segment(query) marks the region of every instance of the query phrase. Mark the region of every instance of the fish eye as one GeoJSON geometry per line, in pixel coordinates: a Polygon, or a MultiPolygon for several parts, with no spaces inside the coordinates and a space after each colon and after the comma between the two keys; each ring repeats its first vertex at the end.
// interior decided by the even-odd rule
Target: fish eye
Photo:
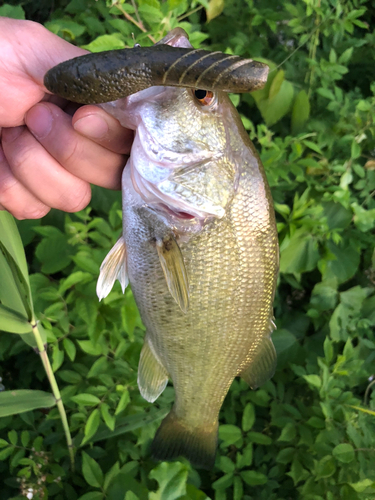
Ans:
{"type": "Polygon", "coordinates": [[[214,101],[215,97],[213,92],[201,89],[197,89],[193,90],[195,98],[199,101],[199,103],[205,106],[209,105],[214,101]]]}

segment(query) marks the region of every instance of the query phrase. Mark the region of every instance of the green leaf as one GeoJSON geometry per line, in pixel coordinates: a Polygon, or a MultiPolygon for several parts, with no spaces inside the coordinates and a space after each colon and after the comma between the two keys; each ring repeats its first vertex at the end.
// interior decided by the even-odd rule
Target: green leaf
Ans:
{"type": "MultiPolygon", "coordinates": [[[[43,226],[44,231],[47,227],[49,230],[48,236],[42,239],[36,249],[35,254],[41,264],[41,269],[44,274],[53,274],[66,268],[70,264],[71,260],[70,258],[71,248],[67,241],[66,235],[56,228],[52,228],[48,226],[43,226]]],[[[38,228],[39,233],[42,228],[38,228]]]]}
{"type": "Polygon", "coordinates": [[[116,416],[122,412],[130,402],[130,398],[129,391],[126,389],[125,389],[116,408],[115,412],[115,416],[116,416]]]}
{"type": "Polygon", "coordinates": [[[285,78],[285,73],[281,68],[276,74],[272,81],[269,91],[268,99],[272,100],[272,99],[276,97],[280,90],[285,78]]]}
{"type": "Polygon", "coordinates": [[[0,439],[0,448],[3,448],[9,445],[9,444],[6,440],[2,439],[0,439]]]}
{"type": "Polygon", "coordinates": [[[250,441],[259,444],[264,445],[268,445],[272,444],[272,439],[268,436],[258,432],[248,432],[247,436],[250,441]]]}
{"type": "Polygon", "coordinates": [[[49,393],[37,390],[17,390],[13,391],[8,391],[0,392],[0,417],[18,414],[40,408],[49,408],[55,405],[56,401],[53,395],[49,393]]]}
{"type": "Polygon", "coordinates": [[[25,20],[25,13],[23,9],[20,5],[14,5],[6,4],[0,7],[0,16],[2,17],[6,17],[10,18],[17,19],[25,20]]]}
{"type": "Polygon", "coordinates": [[[63,345],[65,350],[68,355],[70,360],[73,362],[75,358],[76,354],[76,348],[71,339],[65,338],[63,341],[63,345]]]}
{"type": "Polygon", "coordinates": [[[208,8],[206,9],[207,21],[208,22],[209,22],[213,19],[221,14],[224,8],[225,3],[224,0],[210,0],[208,3],[208,8]]]}
{"type": "Polygon", "coordinates": [[[81,444],[81,446],[91,439],[95,434],[98,429],[101,420],[100,418],[100,414],[99,409],[95,408],[93,411],[90,415],[86,423],[84,431],[84,436],[85,436],[81,444]]]}
{"type": "Polygon", "coordinates": [[[21,238],[17,226],[13,217],[11,214],[5,211],[0,211],[0,240],[11,255],[16,263],[28,284],[28,269],[25,255],[21,238]]]}
{"type": "Polygon", "coordinates": [[[355,458],[355,456],[354,449],[352,445],[347,443],[343,443],[338,445],[333,449],[332,454],[337,460],[344,463],[348,463],[352,462],[355,458]]]}
{"type": "Polygon", "coordinates": [[[2,449],[0,452],[0,461],[6,460],[13,452],[15,447],[11,446],[10,447],[2,449]]]}
{"type": "Polygon", "coordinates": [[[228,445],[234,444],[239,441],[242,437],[242,433],[240,428],[236,426],[228,424],[224,424],[219,426],[219,439],[221,439],[227,447],[228,445]]]}
{"type": "Polygon", "coordinates": [[[224,491],[224,490],[232,485],[234,476],[232,472],[221,477],[217,480],[212,483],[212,488],[217,491],[224,491]]]}
{"type": "Polygon", "coordinates": [[[364,479],[355,483],[349,483],[352,488],[359,493],[360,493],[364,492],[367,488],[371,487],[373,488],[374,487],[375,483],[373,480],[369,479],[364,479]]]}
{"type": "Polygon", "coordinates": [[[102,492],[98,491],[92,491],[94,492],[90,492],[86,493],[78,498],[78,500],[101,500],[104,498],[104,494],[102,492]]]}
{"type": "Polygon", "coordinates": [[[93,280],[92,274],[81,271],[77,271],[69,275],[69,277],[62,281],[62,282],[59,288],[59,292],[61,295],[70,288],[77,284],[82,284],[90,282],[93,280]]]}
{"type": "Polygon", "coordinates": [[[82,471],[84,478],[89,485],[95,487],[101,487],[103,484],[103,474],[101,469],[98,463],[86,453],[82,451],[82,471]]]}
{"type": "Polygon", "coordinates": [[[281,245],[280,262],[280,273],[301,273],[313,270],[316,266],[319,259],[318,242],[310,233],[306,233],[305,228],[299,231],[296,231],[290,239],[281,245]]]}
{"type": "Polygon", "coordinates": [[[99,52],[110,50],[122,49],[126,47],[122,35],[119,33],[113,33],[111,34],[107,34],[99,36],[87,45],[84,45],[81,47],[94,53],[99,52]]]}
{"type": "Polygon", "coordinates": [[[14,430],[12,430],[8,432],[8,438],[10,443],[14,446],[18,445],[17,444],[18,438],[17,432],[14,430]]]}
{"type": "Polygon", "coordinates": [[[243,412],[242,421],[242,430],[246,432],[247,431],[251,429],[254,424],[255,420],[255,412],[254,405],[250,403],[248,403],[245,407],[243,412]]]}
{"type": "Polygon", "coordinates": [[[91,394],[86,393],[82,393],[71,397],[71,400],[75,402],[76,404],[86,406],[94,406],[100,403],[100,399],[98,397],[91,394]]]}
{"type": "Polygon", "coordinates": [[[245,483],[251,486],[254,486],[266,484],[268,480],[267,476],[263,474],[256,471],[251,470],[249,471],[244,471],[240,472],[240,474],[242,478],[245,483]]]}
{"type": "Polygon", "coordinates": [[[14,283],[16,287],[28,320],[31,321],[33,317],[33,306],[31,298],[31,294],[28,276],[28,273],[25,278],[25,276],[22,272],[17,262],[14,258],[12,254],[0,240],[0,251],[5,259],[8,265],[12,275],[14,283]]]}
{"type": "Polygon", "coordinates": [[[104,479],[104,483],[103,487],[104,491],[107,491],[108,488],[115,477],[116,477],[120,470],[120,467],[119,462],[116,462],[106,474],[104,479]]]}
{"type": "Polygon", "coordinates": [[[320,389],[322,383],[321,378],[317,375],[312,374],[310,375],[304,375],[303,378],[311,385],[316,388],[320,389]]]}
{"type": "Polygon", "coordinates": [[[189,470],[187,466],[178,462],[163,462],[150,471],[149,477],[157,481],[159,485],[158,491],[149,493],[149,500],[174,500],[186,494],[186,482],[189,470]]]}
{"type": "Polygon", "coordinates": [[[308,119],[310,115],[310,104],[308,96],[305,90],[301,90],[297,95],[294,101],[292,111],[291,125],[292,129],[292,134],[296,135],[302,131],[304,125],[308,119]]]}
{"type": "Polygon", "coordinates": [[[354,276],[358,268],[360,261],[360,252],[354,241],[344,241],[340,246],[330,241],[326,243],[328,249],[336,259],[327,261],[323,270],[323,281],[334,279],[337,279],[338,284],[344,283],[354,276]]]}
{"type": "Polygon", "coordinates": [[[325,421],[319,417],[313,416],[314,417],[310,417],[307,421],[307,424],[317,429],[321,429],[325,428],[325,421]]]}
{"type": "Polygon", "coordinates": [[[288,442],[293,440],[296,436],[296,425],[293,423],[287,423],[284,428],[283,428],[280,436],[277,441],[284,441],[288,442]]]}
{"type": "Polygon", "coordinates": [[[310,475],[308,471],[303,468],[301,462],[296,458],[294,458],[292,462],[291,469],[287,474],[288,475],[293,479],[294,485],[298,485],[296,484],[301,481],[305,481],[309,475],[310,475]]]}
{"type": "Polygon", "coordinates": [[[137,429],[148,426],[148,425],[159,421],[166,416],[169,411],[168,409],[161,409],[163,410],[152,411],[148,413],[130,415],[116,420],[117,425],[114,431],[107,429],[106,426],[100,427],[94,439],[90,440],[93,442],[104,440],[111,438],[117,437],[137,429]]]}
{"type": "Polygon", "coordinates": [[[101,413],[104,421],[108,428],[112,431],[113,431],[115,427],[116,419],[113,415],[110,414],[109,410],[109,406],[105,403],[103,403],[100,407],[101,413]]]}
{"type": "Polygon", "coordinates": [[[324,457],[317,463],[316,468],[317,479],[326,478],[330,477],[335,473],[336,469],[336,465],[334,460],[332,456],[328,455],[324,457]]]}
{"type": "Polygon", "coordinates": [[[19,313],[1,304],[0,305],[0,329],[6,331],[13,333],[20,334],[24,334],[31,333],[32,329],[31,325],[27,319],[19,313]]]}
{"type": "Polygon", "coordinates": [[[77,341],[78,344],[83,351],[88,354],[92,356],[97,356],[101,354],[102,354],[102,348],[100,344],[98,342],[95,346],[91,341],[92,340],[84,340],[82,341],[77,341]]]}
{"type": "Polygon", "coordinates": [[[257,103],[259,109],[267,125],[267,126],[271,126],[278,122],[283,116],[287,114],[291,106],[293,100],[294,94],[294,90],[292,84],[286,80],[284,80],[281,85],[280,89],[276,95],[274,95],[272,99],[268,99],[264,101],[257,103]]]}

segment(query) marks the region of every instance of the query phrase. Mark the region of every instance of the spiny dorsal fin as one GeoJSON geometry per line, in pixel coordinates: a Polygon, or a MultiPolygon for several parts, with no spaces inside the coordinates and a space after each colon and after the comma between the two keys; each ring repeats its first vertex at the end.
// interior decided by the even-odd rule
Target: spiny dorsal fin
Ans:
{"type": "Polygon", "coordinates": [[[188,277],[181,251],[176,241],[172,235],[169,235],[164,238],[156,240],[156,246],[160,261],[170,293],[180,307],[183,312],[187,312],[189,305],[189,288],[188,277]]]}
{"type": "Polygon", "coordinates": [[[141,394],[144,399],[149,402],[154,402],[164,390],[168,382],[168,374],[165,368],[155,354],[146,338],[141,351],[140,360],[138,370],[138,386],[141,394]]]}
{"type": "MultiPolygon", "coordinates": [[[[270,336],[265,336],[256,347],[253,352],[249,353],[250,360],[247,368],[240,373],[240,375],[247,384],[253,389],[261,386],[262,385],[273,376],[276,369],[277,359],[276,351],[270,336]]],[[[271,332],[276,326],[271,318],[269,328],[271,332]]]]}
{"type": "Polygon", "coordinates": [[[124,292],[129,282],[127,272],[126,252],[126,248],[123,236],[121,236],[105,258],[100,268],[100,273],[97,284],[96,291],[99,301],[106,297],[110,292],[117,278],[118,279],[124,292]]]}

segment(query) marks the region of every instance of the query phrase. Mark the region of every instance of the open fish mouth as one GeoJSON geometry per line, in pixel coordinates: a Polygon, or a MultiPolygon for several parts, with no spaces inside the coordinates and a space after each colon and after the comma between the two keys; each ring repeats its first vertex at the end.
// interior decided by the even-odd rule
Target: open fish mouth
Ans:
{"type": "Polygon", "coordinates": [[[172,180],[167,179],[155,184],[149,181],[140,175],[130,159],[131,178],[134,188],[148,206],[175,218],[181,221],[187,221],[195,219],[204,220],[209,217],[222,218],[225,214],[225,209],[210,199],[197,192],[193,192],[187,187],[172,180]]]}

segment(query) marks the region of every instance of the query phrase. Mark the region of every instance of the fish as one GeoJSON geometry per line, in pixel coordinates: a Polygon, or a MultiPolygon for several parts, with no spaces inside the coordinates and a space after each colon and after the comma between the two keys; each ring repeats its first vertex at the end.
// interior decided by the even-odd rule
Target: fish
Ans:
{"type": "MultiPolygon", "coordinates": [[[[152,457],[159,460],[171,460],[183,455],[197,468],[211,469],[214,465],[218,441],[219,413],[225,397],[235,377],[239,376],[254,390],[274,375],[277,358],[271,335],[274,329],[273,304],[279,265],[278,240],[272,199],[262,163],[228,95],[224,90],[201,87],[193,82],[191,87],[178,86],[189,69],[185,67],[170,85],[149,86],[116,101],[101,105],[126,127],[135,131],[131,153],[122,175],[123,225],[122,235],[102,263],[96,291],[100,300],[108,295],[117,278],[124,291],[129,282],[146,331],[138,368],[138,384],[141,395],[149,402],[155,402],[171,379],[175,392],[175,402],[158,429],[151,446],[152,457]]],[[[159,44],[192,49],[186,33],[179,29],[169,33],[159,44]]],[[[180,62],[176,58],[173,63],[176,68],[180,62]]]]}

